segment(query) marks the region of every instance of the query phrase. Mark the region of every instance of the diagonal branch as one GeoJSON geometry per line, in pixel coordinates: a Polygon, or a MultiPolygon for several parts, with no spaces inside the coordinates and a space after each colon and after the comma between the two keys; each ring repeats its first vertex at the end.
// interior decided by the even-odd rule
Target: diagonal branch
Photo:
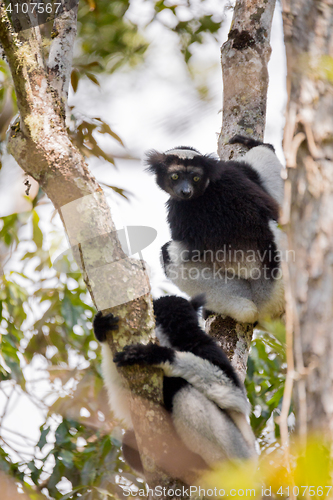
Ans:
{"type": "MultiPolygon", "coordinates": [[[[70,24],[76,19],[76,9],[63,15],[55,24],[59,29],[59,39],[55,37],[49,60],[49,72],[45,67],[35,28],[31,28],[18,36],[13,29],[2,2],[0,6],[0,41],[4,49],[13,77],[20,117],[10,131],[8,149],[23,170],[37,180],[59,212],[79,266],[83,256],[84,264],[81,268],[87,286],[99,310],[111,309],[120,319],[118,334],[107,339],[113,354],[127,343],[146,341],[151,337],[154,325],[149,282],[144,263],[126,256],[121,247],[103,191],[90,173],[83,157],[70,140],[65,127],[64,113],[72,55],[71,47],[73,43],[75,30],[70,24]]],[[[147,479],[151,486],[177,484],[174,479],[161,472],[154,455],[155,435],[159,436],[161,455],[170,455],[170,435],[172,427],[158,403],[162,402],[162,374],[159,369],[140,370],[135,379],[127,369],[122,372],[133,392],[131,408],[133,420],[143,464],[149,464],[147,479]]]]}

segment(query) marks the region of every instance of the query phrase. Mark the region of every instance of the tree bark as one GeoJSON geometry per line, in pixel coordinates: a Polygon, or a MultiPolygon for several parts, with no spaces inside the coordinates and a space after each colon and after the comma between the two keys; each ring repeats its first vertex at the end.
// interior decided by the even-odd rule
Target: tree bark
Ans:
{"type": "MultiPolygon", "coordinates": [[[[98,310],[111,309],[120,318],[119,332],[107,338],[113,354],[126,344],[147,341],[152,335],[154,323],[149,281],[143,262],[127,257],[122,249],[102,190],[90,173],[82,155],[71,142],[65,126],[65,110],[72,59],[72,48],[75,32],[77,7],[68,12],[64,12],[55,22],[48,60],[43,52],[40,28],[36,26],[16,33],[8,18],[5,3],[0,3],[0,41],[12,73],[20,116],[16,123],[11,127],[8,149],[24,171],[36,180],[58,210],[65,227],[72,249],[94,303],[98,310]]],[[[131,411],[140,452],[149,486],[180,487],[182,483],[169,476],[159,466],[161,455],[170,454],[175,441],[172,426],[162,407],[162,371],[150,368],[144,371],[141,367],[133,378],[133,369],[120,371],[132,392],[131,411]]]]}
{"type": "MultiPolygon", "coordinates": [[[[266,117],[266,107],[268,83],[268,72],[267,67],[271,53],[270,42],[271,25],[275,6],[275,0],[237,0],[235,7],[227,42],[223,44],[221,52],[222,56],[223,86],[223,111],[222,128],[218,143],[218,155],[225,160],[235,158],[246,151],[241,145],[231,145],[227,142],[236,134],[247,135],[259,140],[263,140],[266,117]]],[[[248,356],[253,332],[253,325],[237,323],[230,318],[217,316],[209,319],[206,324],[206,331],[218,339],[222,347],[227,354],[242,381],[244,381],[246,374],[248,356]]]]}
{"type": "Polygon", "coordinates": [[[221,158],[227,160],[244,151],[238,146],[227,144],[231,137],[236,134],[245,134],[259,140],[263,140],[266,118],[266,109],[268,82],[268,64],[271,52],[270,41],[271,28],[275,5],[275,0],[237,0],[227,42],[223,44],[221,53],[223,76],[223,113],[222,128],[218,143],[218,153],[221,158]]]}
{"type": "Polygon", "coordinates": [[[331,0],[284,0],[282,4],[284,29],[287,58],[287,78],[288,100],[284,144],[288,170],[286,189],[287,196],[283,218],[288,237],[289,248],[295,252],[294,262],[288,262],[292,302],[289,306],[289,320],[294,333],[296,393],[295,397],[298,431],[304,438],[308,430],[321,432],[332,444],[333,438],[333,222],[333,89],[331,72],[333,52],[333,5],[331,0]]]}

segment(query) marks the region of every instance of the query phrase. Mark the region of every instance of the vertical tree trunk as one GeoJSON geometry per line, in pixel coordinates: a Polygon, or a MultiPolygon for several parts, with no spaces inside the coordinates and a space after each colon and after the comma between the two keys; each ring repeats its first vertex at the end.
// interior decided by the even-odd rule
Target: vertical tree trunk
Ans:
{"type": "MultiPolygon", "coordinates": [[[[275,6],[275,0],[237,0],[227,42],[223,44],[221,52],[222,56],[223,86],[223,117],[222,128],[218,143],[218,154],[222,159],[227,160],[234,158],[244,152],[244,148],[238,145],[229,145],[228,142],[233,135],[238,134],[247,135],[263,141],[266,118],[266,107],[268,83],[268,72],[267,67],[271,53],[270,42],[271,25],[275,6]]],[[[238,323],[231,319],[217,316],[206,321],[206,331],[215,337],[221,344],[242,380],[246,378],[247,361],[253,332],[252,325],[238,323]]]]}
{"type": "Polygon", "coordinates": [[[284,144],[288,170],[288,179],[286,185],[286,199],[283,221],[286,226],[289,246],[295,253],[295,260],[289,262],[290,288],[292,303],[288,304],[289,318],[294,330],[294,341],[296,372],[296,398],[297,418],[299,433],[305,437],[307,429],[322,432],[332,441],[333,435],[333,221],[333,87],[332,83],[333,51],[333,4],[331,0],[283,0],[284,33],[287,57],[287,76],[288,98],[284,144]]]}
{"type": "Polygon", "coordinates": [[[240,146],[236,150],[234,145],[228,145],[229,139],[236,134],[245,134],[263,141],[266,118],[266,109],[268,82],[268,72],[267,68],[271,52],[270,41],[271,28],[275,5],[275,0],[238,0],[235,6],[234,13],[227,41],[222,47],[223,93],[223,117],[221,133],[219,137],[218,152],[220,157],[226,160],[234,157],[236,151],[241,151],[240,146]]]}

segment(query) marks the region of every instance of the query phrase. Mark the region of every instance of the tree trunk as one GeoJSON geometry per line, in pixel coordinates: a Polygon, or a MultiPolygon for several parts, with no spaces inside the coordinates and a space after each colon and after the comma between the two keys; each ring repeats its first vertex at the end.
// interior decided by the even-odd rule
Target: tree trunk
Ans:
{"type": "MultiPolygon", "coordinates": [[[[8,18],[5,3],[0,3],[0,41],[12,73],[20,116],[11,129],[8,145],[8,149],[23,170],[36,180],[58,210],[65,227],[75,257],[80,268],[93,301],[98,310],[111,309],[120,318],[119,332],[107,338],[113,354],[126,344],[147,341],[151,336],[154,325],[150,287],[144,263],[126,256],[122,249],[102,190],[90,173],[81,154],[71,142],[65,126],[65,113],[69,78],[72,62],[72,49],[76,28],[77,6],[56,19],[47,62],[43,49],[42,38],[39,26],[32,27],[23,31],[15,32],[8,18]]],[[[158,451],[162,456],[172,449],[172,426],[162,407],[162,370],[149,368],[137,370],[134,378],[132,369],[120,371],[132,391],[131,411],[142,461],[147,466],[146,477],[150,486],[183,486],[160,469],[158,451]]]]}
{"type": "Polygon", "coordinates": [[[294,251],[295,260],[288,262],[290,279],[289,288],[292,302],[288,304],[289,321],[294,331],[294,344],[296,375],[296,404],[298,431],[304,438],[308,430],[322,432],[332,443],[333,435],[333,223],[333,89],[332,80],[333,34],[333,5],[331,0],[283,0],[284,33],[287,57],[287,77],[288,99],[284,145],[288,171],[288,179],[286,185],[286,200],[283,219],[287,232],[289,248],[294,251]]]}
{"type": "MultiPolygon", "coordinates": [[[[272,20],[275,6],[275,0],[237,0],[227,42],[222,45],[223,93],[223,117],[222,128],[218,143],[218,154],[222,159],[227,160],[234,158],[245,152],[244,148],[239,145],[229,145],[228,141],[236,134],[247,135],[263,141],[266,116],[266,107],[268,83],[268,73],[267,66],[271,52],[270,43],[270,36],[272,20]]],[[[208,319],[205,330],[217,339],[228,356],[242,381],[246,378],[247,361],[253,332],[253,325],[237,323],[230,318],[216,317],[208,319]]]]}

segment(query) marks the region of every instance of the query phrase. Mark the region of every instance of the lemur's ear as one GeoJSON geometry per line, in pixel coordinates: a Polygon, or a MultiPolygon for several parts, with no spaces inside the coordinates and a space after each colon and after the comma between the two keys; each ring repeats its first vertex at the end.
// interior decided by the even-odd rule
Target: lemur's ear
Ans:
{"type": "Polygon", "coordinates": [[[199,311],[198,310],[205,305],[206,301],[205,295],[204,293],[193,297],[190,301],[190,302],[195,311],[199,311]]]}
{"type": "Polygon", "coordinates": [[[165,163],[166,155],[155,150],[151,150],[146,153],[144,163],[148,166],[147,171],[152,173],[155,174],[160,170],[164,168],[165,168],[165,163]]]}

